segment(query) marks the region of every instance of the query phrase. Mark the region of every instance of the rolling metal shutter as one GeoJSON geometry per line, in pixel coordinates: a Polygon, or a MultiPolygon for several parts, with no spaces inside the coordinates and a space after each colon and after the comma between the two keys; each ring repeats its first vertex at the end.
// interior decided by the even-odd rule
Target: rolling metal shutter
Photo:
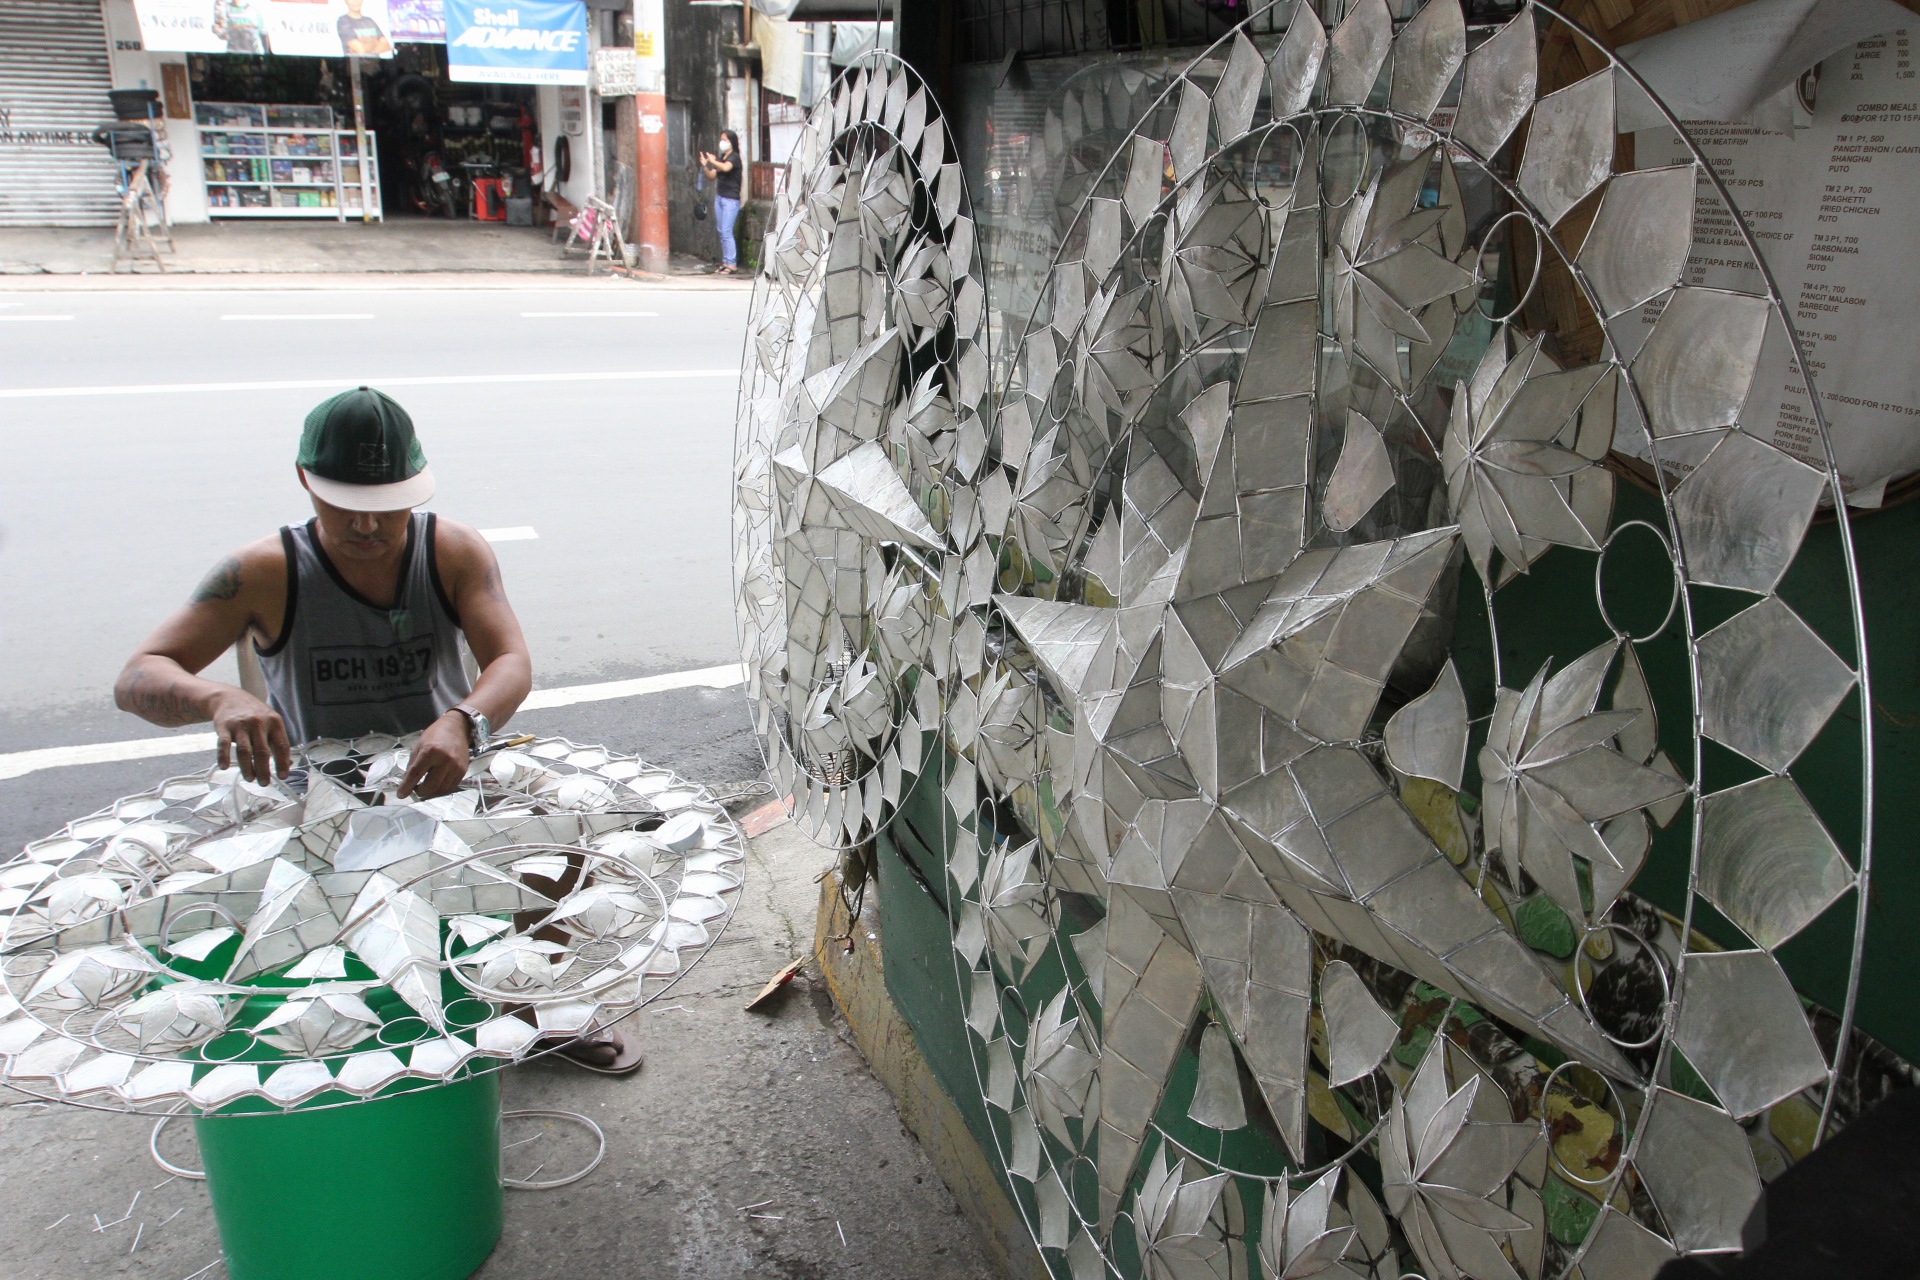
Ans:
{"type": "Polygon", "coordinates": [[[105,148],[88,140],[90,132],[113,117],[107,94],[111,84],[106,35],[100,0],[0,0],[0,226],[43,225],[112,225],[117,209],[114,167],[105,148]]]}

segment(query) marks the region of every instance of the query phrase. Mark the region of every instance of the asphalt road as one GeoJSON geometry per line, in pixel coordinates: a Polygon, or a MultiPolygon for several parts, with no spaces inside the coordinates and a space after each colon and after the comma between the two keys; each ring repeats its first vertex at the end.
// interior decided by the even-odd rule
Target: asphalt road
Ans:
{"type": "MultiPolygon", "coordinates": [[[[0,653],[0,752],[130,739],[164,732],[113,709],[109,687],[131,648],[231,548],[311,514],[291,466],[304,412],[336,389],[361,382],[386,387],[413,415],[439,485],[432,509],[487,530],[531,528],[538,536],[496,543],[505,579],[534,651],[536,689],[621,679],[738,661],[730,598],[728,482],[747,292],[622,285],[439,289],[370,287],[312,289],[0,293],[0,653]]],[[[739,690],[687,690],[529,714],[515,725],[642,752],[703,782],[734,782],[758,770],[739,690]]],[[[50,770],[0,782],[0,849],[10,848],[108,800],[200,764],[195,756],[50,770]]]]}

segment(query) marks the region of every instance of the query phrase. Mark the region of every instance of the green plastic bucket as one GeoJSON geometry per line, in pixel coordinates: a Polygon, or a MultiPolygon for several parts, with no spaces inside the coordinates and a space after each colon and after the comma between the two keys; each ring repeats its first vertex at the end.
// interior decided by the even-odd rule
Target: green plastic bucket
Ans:
{"type": "Polygon", "coordinates": [[[500,1101],[498,1073],[488,1072],[445,1085],[417,1087],[366,1103],[281,1114],[210,1116],[196,1119],[195,1126],[227,1266],[231,1280],[461,1280],[476,1271],[496,1245],[503,1228],[504,1194],[500,1178],[500,1101]]]}

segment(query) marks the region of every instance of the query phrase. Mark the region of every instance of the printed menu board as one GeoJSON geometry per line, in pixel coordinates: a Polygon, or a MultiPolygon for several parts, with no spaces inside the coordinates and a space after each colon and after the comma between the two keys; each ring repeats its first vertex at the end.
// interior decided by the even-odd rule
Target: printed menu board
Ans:
{"type": "MultiPolygon", "coordinates": [[[[1741,123],[1688,122],[1688,129],[1720,176],[1758,243],[1803,343],[1817,383],[1848,500],[1855,506],[1878,506],[1887,480],[1920,469],[1920,362],[1912,338],[1920,329],[1920,292],[1910,286],[1920,262],[1920,92],[1908,32],[1896,30],[1830,58],[1802,83],[1812,109],[1784,131],[1741,123]]],[[[1770,331],[1740,423],[1748,432],[1824,469],[1806,386],[1783,331],[1770,331]]],[[[1766,292],[1760,272],[1750,263],[1738,231],[1703,174],[1685,283],[1759,294],[1766,292]]],[[[1636,133],[1637,168],[1689,163],[1692,157],[1669,128],[1636,133]]],[[[1622,450],[1648,457],[1645,438],[1636,425],[1618,441],[1622,450]]],[[[1643,333],[1650,329],[1662,303],[1656,301],[1642,312],[1643,333]]],[[[1671,463],[1687,451],[1662,445],[1662,459],[1671,463]]]]}

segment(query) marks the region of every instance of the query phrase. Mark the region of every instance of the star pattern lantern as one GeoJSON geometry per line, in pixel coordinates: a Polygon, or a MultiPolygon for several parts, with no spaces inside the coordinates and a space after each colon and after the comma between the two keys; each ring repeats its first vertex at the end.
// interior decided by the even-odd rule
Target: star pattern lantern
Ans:
{"type": "Polygon", "coordinates": [[[246,1098],[285,1108],[344,1105],[500,1068],[625,1017],[669,988],[725,927],[738,896],[745,847],[736,826],[704,791],[636,759],[551,738],[477,760],[459,790],[428,802],[397,799],[410,740],[376,735],[303,747],[303,780],[256,787],[229,770],[171,779],[31,843],[8,869],[0,928],[0,1081],[37,1097],[114,1110],[209,1113],[246,1098]]]}
{"type": "Polygon", "coordinates": [[[878,52],[847,68],[815,111],[790,169],[751,319],[735,477],[737,598],[758,726],[776,788],[829,844],[878,841],[915,867],[952,923],[955,1009],[976,1068],[984,1131],[1052,1275],[1073,1278],[1650,1276],[1661,1258],[1720,1249],[1759,1193],[1746,1133],[1776,1169],[1796,1156],[1765,1134],[1832,1132],[1866,1097],[1847,1072],[1891,1087],[1912,1071],[1850,1023],[1858,964],[1841,1009],[1808,1009],[1776,949],[1823,917],[1864,911],[1867,868],[1791,772],[1810,752],[1871,790],[1872,724],[1840,715],[1865,677],[1847,521],[1818,543],[1807,535],[1816,503],[1840,484],[1824,453],[1795,459],[1738,420],[1769,332],[1794,333],[1779,297],[1692,286],[1683,277],[1705,162],[1616,173],[1619,111],[1659,109],[1605,48],[1539,0],[1489,21],[1456,0],[1267,3],[1186,64],[1101,63],[1020,92],[1047,105],[1021,164],[1036,189],[978,215],[939,107],[911,69],[878,52]],[[1853,621],[1802,618],[1786,569],[1819,560],[1853,621]],[[1551,280],[1586,327],[1536,324],[1530,301],[1551,280]],[[1543,48],[1583,62],[1564,85],[1543,48]],[[1643,438],[1654,467],[1621,460],[1643,438]]]}

